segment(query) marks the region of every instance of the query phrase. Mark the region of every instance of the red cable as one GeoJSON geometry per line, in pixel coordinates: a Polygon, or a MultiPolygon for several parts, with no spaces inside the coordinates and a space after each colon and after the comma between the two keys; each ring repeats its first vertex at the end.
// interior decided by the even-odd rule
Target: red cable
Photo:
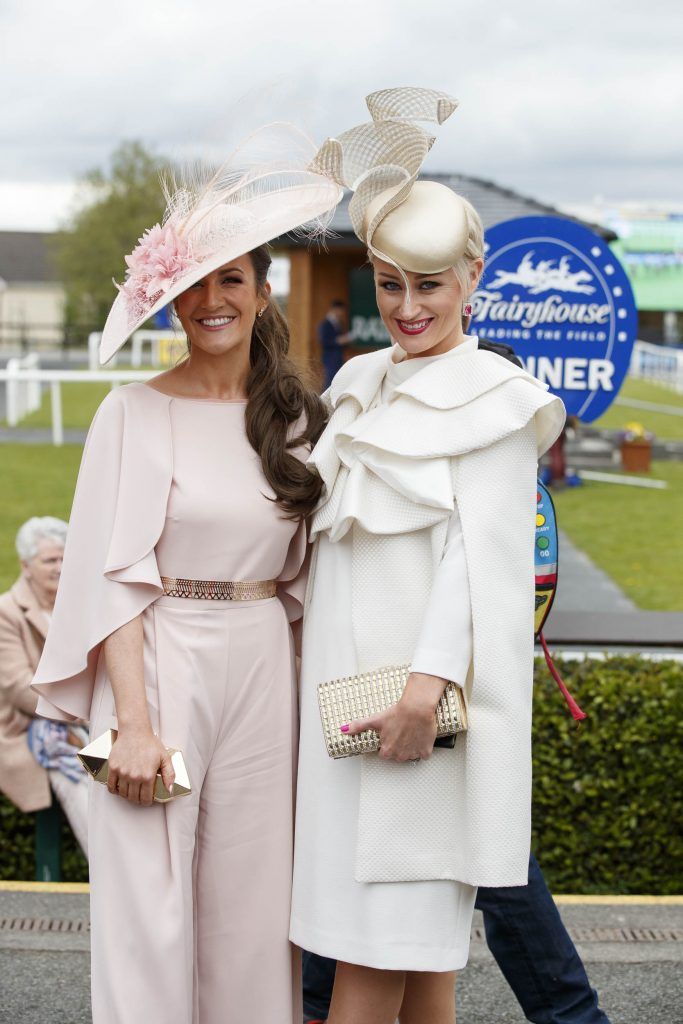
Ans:
{"type": "Polygon", "coordinates": [[[542,646],[548,668],[553,678],[557,684],[562,694],[575,721],[581,721],[587,717],[586,713],[579,707],[578,703],[574,700],[556,668],[542,632],[539,632],[538,637],[542,646]]]}

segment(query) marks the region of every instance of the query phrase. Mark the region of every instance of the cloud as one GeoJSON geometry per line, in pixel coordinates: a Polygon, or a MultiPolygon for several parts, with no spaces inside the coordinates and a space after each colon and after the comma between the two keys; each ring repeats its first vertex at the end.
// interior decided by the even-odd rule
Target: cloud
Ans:
{"type": "Polygon", "coordinates": [[[120,140],[137,138],[172,157],[213,151],[219,153],[260,124],[273,119],[293,119],[319,141],[365,118],[364,93],[393,84],[418,84],[444,89],[459,97],[462,107],[441,130],[427,166],[485,176],[556,201],[587,196],[586,187],[608,193],[617,179],[637,184],[641,195],[662,195],[661,188],[682,192],[674,167],[683,160],[683,133],[679,132],[683,92],[678,42],[683,35],[683,6],[676,0],[661,0],[654,9],[632,0],[575,0],[571,5],[522,0],[516,4],[480,5],[452,0],[344,0],[260,0],[256,3],[209,0],[121,0],[115,5],[73,0],[49,5],[37,0],[0,4],[0,28],[6,45],[0,80],[3,97],[0,132],[5,142],[0,160],[0,181],[66,182],[105,161],[120,140]]]}

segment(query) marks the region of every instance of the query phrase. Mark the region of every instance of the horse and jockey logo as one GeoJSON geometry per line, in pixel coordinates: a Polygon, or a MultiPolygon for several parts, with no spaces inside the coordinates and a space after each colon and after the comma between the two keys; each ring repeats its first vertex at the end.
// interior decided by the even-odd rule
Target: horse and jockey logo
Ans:
{"type": "Polygon", "coordinates": [[[540,260],[533,266],[534,250],[526,252],[515,271],[496,269],[496,277],[488,286],[493,290],[510,285],[517,285],[523,287],[533,296],[552,290],[568,293],[593,294],[596,288],[588,283],[593,280],[593,276],[585,270],[571,271],[569,256],[563,255],[557,264],[554,259],[540,260]]]}

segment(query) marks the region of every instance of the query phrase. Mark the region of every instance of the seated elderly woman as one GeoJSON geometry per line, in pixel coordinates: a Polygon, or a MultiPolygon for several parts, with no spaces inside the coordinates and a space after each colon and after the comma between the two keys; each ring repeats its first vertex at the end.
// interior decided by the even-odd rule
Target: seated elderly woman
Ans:
{"type": "Polygon", "coordinates": [[[21,574],[10,590],[0,596],[0,790],[23,812],[33,812],[51,806],[51,790],[55,793],[82,849],[87,853],[87,811],[88,789],[85,775],[76,757],[76,750],[83,745],[88,735],[80,728],[35,717],[37,697],[30,685],[41,655],[57,593],[67,529],[67,523],[53,517],[34,517],[23,524],[17,533],[16,546],[21,565],[21,574]]]}

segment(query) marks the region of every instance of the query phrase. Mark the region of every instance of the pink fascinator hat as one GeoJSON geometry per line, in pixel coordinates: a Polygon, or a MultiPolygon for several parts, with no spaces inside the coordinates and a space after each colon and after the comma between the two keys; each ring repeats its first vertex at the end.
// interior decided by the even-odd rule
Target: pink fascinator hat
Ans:
{"type": "Polygon", "coordinates": [[[162,222],[147,229],[126,259],[127,273],[107,318],[100,346],[100,363],[105,364],[143,323],[197,281],[238,256],[287,233],[302,232],[314,236],[321,232],[343,193],[338,183],[315,165],[316,146],[292,125],[274,124],[263,127],[239,146],[218,170],[199,166],[181,176],[171,175],[162,184],[167,206],[162,222]]]}

